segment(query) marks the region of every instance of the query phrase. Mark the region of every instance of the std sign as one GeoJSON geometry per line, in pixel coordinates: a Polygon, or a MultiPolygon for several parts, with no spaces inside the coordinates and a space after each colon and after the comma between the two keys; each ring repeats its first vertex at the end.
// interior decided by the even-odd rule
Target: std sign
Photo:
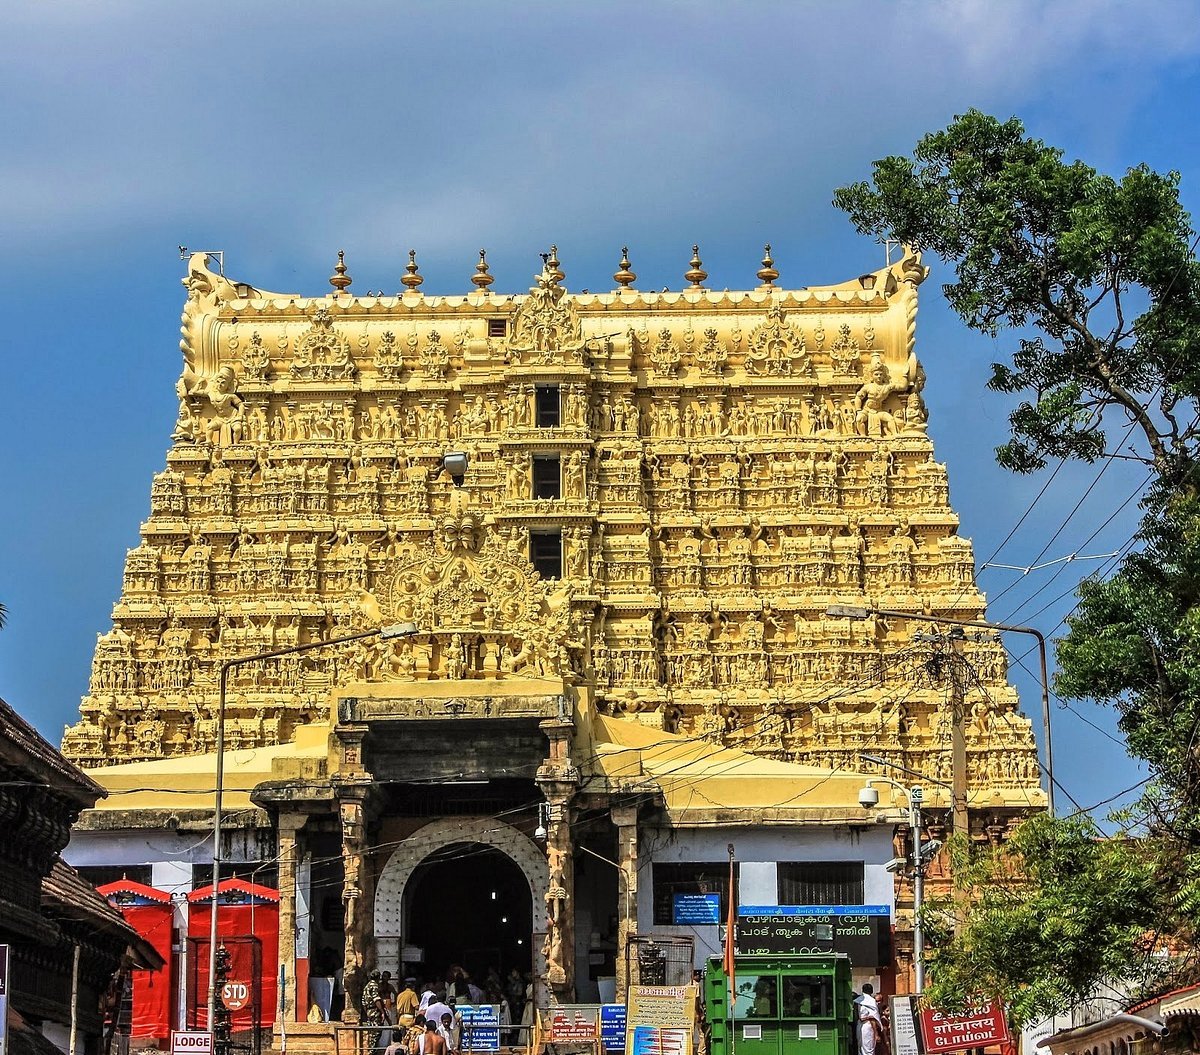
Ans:
{"type": "Polygon", "coordinates": [[[224,1005],[229,1011],[235,1011],[243,1009],[249,1001],[249,988],[245,982],[229,981],[223,985],[221,992],[221,998],[224,1005]]]}

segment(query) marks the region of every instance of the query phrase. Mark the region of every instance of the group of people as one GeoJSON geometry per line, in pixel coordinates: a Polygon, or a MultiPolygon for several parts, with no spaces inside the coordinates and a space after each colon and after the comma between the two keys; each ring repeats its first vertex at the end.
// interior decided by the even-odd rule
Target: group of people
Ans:
{"type": "Polygon", "coordinates": [[[862,987],[861,993],[854,998],[855,1039],[857,1043],[858,1055],[886,1055],[888,1045],[887,1034],[878,1002],[874,995],[874,989],[871,983],[865,983],[862,987]]]}
{"type": "Polygon", "coordinates": [[[382,1051],[387,1055],[456,1055],[464,1050],[463,1017],[457,1005],[493,1005],[497,1007],[502,1042],[509,1045],[517,1043],[516,1024],[529,1025],[533,1016],[532,982],[516,968],[503,980],[494,969],[489,971],[482,987],[476,984],[461,967],[452,966],[443,981],[425,980],[419,984],[415,975],[405,978],[401,989],[394,984],[390,972],[373,971],[362,991],[361,1010],[363,1026],[380,1027],[367,1035],[372,1051],[382,1051]]]}

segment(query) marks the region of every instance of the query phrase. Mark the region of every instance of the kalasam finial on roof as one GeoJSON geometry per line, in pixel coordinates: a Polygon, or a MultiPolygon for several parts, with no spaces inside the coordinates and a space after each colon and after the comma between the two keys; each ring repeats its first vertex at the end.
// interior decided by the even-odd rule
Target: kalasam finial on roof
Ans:
{"type": "Polygon", "coordinates": [[[779,278],[779,272],[774,266],[774,262],[771,253],[771,247],[768,242],[764,248],[764,255],[760,269],[756,272],[756,276],[764,287],[773,288],[775,280],[779,278]]]}
{"type": "Polygon", "coordinates": [[[482,248],[479,252],[479,262],[476,266],[474,275],[472,275],[471,280],[481,291],[486,291],[489,286],[494,282],[494,277],[489,272],[489,268],[486,262],[486,251],[482,248]]]}
{"type": "Polygon", "coordinates": [[[334,268],[334,272],[329,279],[330,284],[335,290],[335,295],[345,291],[352,283],[352,279],[347,272],[348,270],[344,262],[344,250],[338,250],[338,261],[334,268]]]}
{"type": "Polygon", "coordinates": [[[622,247],[622,257],[619,265],[619,269],[613,276],[615,282],[622,288],[630,288],[637,277],[635,273],[630,270],[630,261],[628,258],[628,247],[622,247]]]}
{"type": "Polygon", "coordinates": [[[419,273],[418,266],[416,262],[416,253],[415,249],[409,249],[409,260],[405,268],[405,273],[401,279],[402,284],[409,290],[417,290],[424,280],[423,276],[419,273]]]}
{"type": "Polygon", "coordinates": [[[709,274],[702,269],[702,262],[699,256],[698,244],[693,246],[693,256],[690,262],[690,267],[683,277],[690,283],[689,289],[704,289],[703,284],[709,274]]]}

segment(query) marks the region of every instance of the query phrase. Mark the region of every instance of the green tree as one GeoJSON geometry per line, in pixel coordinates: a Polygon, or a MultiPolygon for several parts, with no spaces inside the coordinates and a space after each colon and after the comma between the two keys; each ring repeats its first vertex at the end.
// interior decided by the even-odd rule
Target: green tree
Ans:
{"type": "Polygon", "coordinates": [[[932,947],[927,997],[938,1006],[960,1007],[977,992],[1003,999],[1015,1024],[1022,1025],[1083,1000],[1102,985],[1145,987],[1161,982],[1167,964],[1152,955],[1155,928],[1168,916],[1158,890],[1159,863],[1148,844],[1134,841],[1097,839],[1095,827],[1087,820],[1056,820],[1042,814],[1023,823],[1002,847],[969,848],[963,841],[951,843],[951,859],[958,889],[954,897],[931,902],[925,916],[932,947]]]}
{"type": "Polygon", "coordinates": [[[1125,448],[1125,433],[1134,428],[1140,442],[1133,450],[1160,475],[1172,475],[1180,458],[1191,465],[1200,435],[1197,400],[1200,389],[1200,281],[1189,218],[1179,202],[1179,173],[1160,174],[1138,165],[1118,181],[1078,161],[1066,164],[1060,150],[1028,137],[1016,118],[1003,122],[974,110],[918,142],[912,158],[893,156],[874,162],[873,180],[840,188],[833,198],[861,233],[896,239],[954,264],[956,280],[943,288],[949,303],[969,327],[994,336],[1005,330],[1019,331],[1010,364],[993,364],[992,390],[1030,396],[1010,414],[1011,438],[997,451],[1000,464],[1022,473],[1042,468],[1050,456],[1092,460],[1125,448]],[[1114,444],[1107,431],[1114,418],[1127,426],[1114,444]],[[1146,307],[1134,315],[1131,304],[1146,307]]]}
{"type": "Polygon", "coordinates": [[[1179,175],[1137,166],[1116,180],[1026,134],[1023,125],[971,111],[918,141],[912,157],[893,156],[874,163],[872,180],[840,188],[834,198],[859,231],[937,254],[954,267],[954,280],[942,288],[950,305],[970,328],[1015,342],[1009,362],[992,364],[991,390],[1023,398],[1009,415],[1010,436],[996,451],[999,464],[1018,473],[1036,471],[1053,459],[1133,458],[1144,464],[1151,478],[1140,537],[1142,545],[1106,582],[1086,582],[1057,652],[1056,688],[1065,697],[1115,705],[1131,754],[1147,763],[1152,779],[1142,800],[1124,818],[1150,837],[1136,842],[1102,841],[1089,826],[1038,817],[1022,826],[1002,855],[960,848],[958,865],[979,901],[952,932],[944,928],[931,965],[931,993],[940,1000],[961,992],[985,991],[1003,994],[1022,1019],[1062,1007],[1106,981],[1144,979],[1146,935],[1172,934],[1185,944],[1195,937],[1200,911],[1200,541],[1200,274],[1191,222],[1179,200],[1179,175]],[[1122,894],[1108,898],[1109,883],[1122,894]]]}

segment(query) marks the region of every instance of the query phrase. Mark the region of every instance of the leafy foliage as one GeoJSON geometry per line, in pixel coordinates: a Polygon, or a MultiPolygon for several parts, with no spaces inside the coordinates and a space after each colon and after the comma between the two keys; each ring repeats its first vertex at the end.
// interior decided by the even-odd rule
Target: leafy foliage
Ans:
{"type": "Polygon", "coordinates": [[[1117,181],[1078,161],[1065,163],[1060,150],[1028,137],[1016,118],[1003,122],[974,110],[918,142],[912,158],[893,156],[875,162],[873,180],[839,188],[834,198],[860,232],[899,240],[953,262],[957,280],[943,288],[950,305],[970,327],[993,336],[1004,330],[1021,330],[1011,364],[993,363],[992,390],[1031,396],[1010,414],[1011,439],[996,452],[1001,465],[1021,473],[1040,469],[1050,457],[1071,457],[1090,462],[1124,444],[1124,433],[1113,445],[1104,424],[1114,412],[1141,436],[1137,453],[1162,474],[1196,452],[1200,431],[1196,402],[1200,387],[1200,273],[1190,242],[1193,233],[1178,196],[1179,173],[1159,174],[1139,165],[1117,181]],[[1134,317],[1131,304],[1147,308],[1134,317]]]}
{"type": "Polygon", "coordinates": [[[1085,581],[1067,636],[1058,642],[1057,690],[1064,698],[1091,699],[1115,706],[1131,754],[1147,762],[1153,780],[1124,820],[1148,835],[1137,841],[1102,840],[1088,822],[1037,817],[1025,822],[1001,850],[957,849],[953,864],[961,893],[928,912],[934,942],[929,995],[946,1006],[980,992],[1002,996],[1020,1022],[1065,1008],[1103,983],[1152,986],[1162,970],[1195,971],[1190,956],[1150,957],[1164,935],[1172,950],[1195,949],[1200,915],[1200,272],[1190,219],[1179,202],[1179,175],[1137,166],[1116,180],[1031,137],[1016,118],[1003,122],[973,109],[918,142],[911,158],[892,156],[875,162],[872,181],[840,188],[834,198],[859,231],[936,253],[954,266],[956,279],[943,288],[949,303],[969,327],[994,337],[1011,332],[1016,342],[1009,362],[992,364],[991,390],[1026,397],[1009,415],[1010,439],[996,451],[999,464],[1018,473],[1039,470],[1052,458],[1133,458],[1152,474],[1140,537],[1142,545],[1107,582],[1085,581]]]}
{"type": "Polygon", "coordinates": [[[1147,763],[1154,780],[1139,806],[1152,831],[1166,832],[1194,849],[1200,849],[1200,499],[1189,491],[1164,501],[1158,514],[1146,518],[1141,533],[1144,548],[1126,558],[1117,572],[1106,581],[1085,581],[1080,585],[1078,609],[1068,618],[1069,633],[1058,642],[1056,689],[1065,698],[1092,699],[1115,705],[1131,753],[1147,763]]]}
{"type": "Polygon", "coordinates": [[[956,1008],[977,994],[1000,997],[1007,1005],[1014,1023],[1022,1025],[1084,1000],[1100,986],[1151,986],[1161,981],[1167,966],[1154,952],[1156,923],[1165,917],[1159,890],[1159,863],[1150,845],[1136,841],[1099,839],[1091,822],[1038,815],[1022,823],[1001,847],[969,847],[963,840],[952,844],[951,855],[958,891],[955,897],[928,903],[925,915],[931,943],[928,999],[940,1006],[956,1008]]]}

